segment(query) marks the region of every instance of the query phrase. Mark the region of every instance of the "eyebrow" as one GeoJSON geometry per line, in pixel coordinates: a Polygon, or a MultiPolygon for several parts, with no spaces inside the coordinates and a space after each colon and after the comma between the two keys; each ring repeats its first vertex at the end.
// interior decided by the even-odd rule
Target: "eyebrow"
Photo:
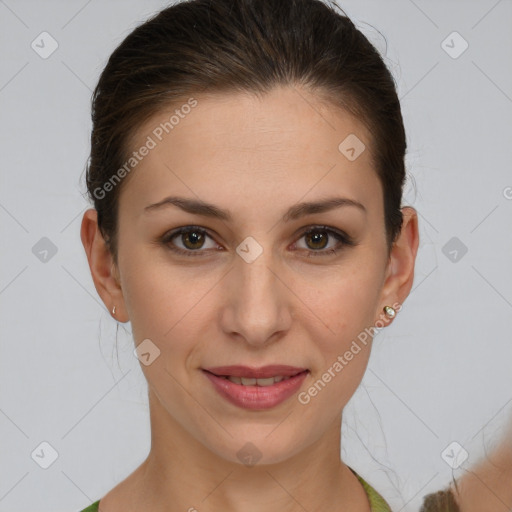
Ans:
{"type": "MultiPolygon", "coordinates": [[[[144,213],[154,212],[166,207],[173,205],[189,213],[218,219],[226,221],[232,221],[232,214],[227,210],[222,209],[210,203],[200,200],[181,197],[171,196],[165,198],[157,203],[144,207],[144,213]]],[[[301,217],[317,213],[321,213],[342,207],[350,206],[355,207],[366,214],[367,210],[363,204],[353,199],[341,197],[332,197],[323,200],[299,203],[289,208],[283,216],[282,220],[286,222],[297,219],[301,217]]]]}

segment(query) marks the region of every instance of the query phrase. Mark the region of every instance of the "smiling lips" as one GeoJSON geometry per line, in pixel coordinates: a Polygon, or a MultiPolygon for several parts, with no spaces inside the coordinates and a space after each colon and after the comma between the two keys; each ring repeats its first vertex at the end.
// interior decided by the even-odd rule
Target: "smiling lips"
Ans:
{"type": "Polygon", "coordinates": [[[218,393],[233,404],[246,409],[267,409],[282,403],[299,389],[309,371],[308,369],[283,365],[271,365],[260,368],[252,368],[245,366],[237,365],[233,366],[214,367],[202,370],[206,375],[218,393]]]}
{"type": "Polygon", "coordinates": [[[208,368],[204,370],[219,376],[235,376],[251,378],[265,378],[279,375],[286,376],[292,376],[304,371],[308,371],[304,368],[294,367],[286,365],[270,365],[259,368],[253,368],[241,365],[235,365],[231,366],[224,366],[208,368]]]}

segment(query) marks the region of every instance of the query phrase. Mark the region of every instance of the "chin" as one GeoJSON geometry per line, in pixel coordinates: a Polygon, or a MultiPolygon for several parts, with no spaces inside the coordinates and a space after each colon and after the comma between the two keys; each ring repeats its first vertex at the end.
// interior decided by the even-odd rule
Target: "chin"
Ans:
{"type": "Polygon", "coordinates": [[[283,428],[281,432],[277,433],[279,427],[275,430],[275,426],[271,427],[265,427],[255,428],[246,428],[247,435],[232,437],[226,436],[225,443],[206,446],[219,457],[229,462],[250,468],[257,466],[278,464],[286,461],[294,456],[302,450],[305,444],[303,438],[298,439],[294,439],[292,433],[283,428]]]}

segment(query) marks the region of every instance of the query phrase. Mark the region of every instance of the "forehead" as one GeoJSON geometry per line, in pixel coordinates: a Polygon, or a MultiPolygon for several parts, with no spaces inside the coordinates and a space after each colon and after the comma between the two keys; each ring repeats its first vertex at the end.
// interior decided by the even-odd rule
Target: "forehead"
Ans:
{"type": "Polygon", "coordinates": [[[150,203],[159,201],[166,195],[179,193],[188,197],[196,197],[224,205],[256,205],[267,209],[305,199],[312,199],[336,192],[376,206],[382,205],[382,192],[372,160],[370,135],[362,123],[343,110],[321,101],[319,97],[302,89],[291,87],[279,87],[261,97],[246,93],[220,93],[194,96],[159,112],[138,128],[129,150],[146,154],[135,165],[120,199],[120,209],[128,209],[133,215],[138,214],[150,203]],[[151,149],[144,151],[138,151],[145,146],[151,149]]]}

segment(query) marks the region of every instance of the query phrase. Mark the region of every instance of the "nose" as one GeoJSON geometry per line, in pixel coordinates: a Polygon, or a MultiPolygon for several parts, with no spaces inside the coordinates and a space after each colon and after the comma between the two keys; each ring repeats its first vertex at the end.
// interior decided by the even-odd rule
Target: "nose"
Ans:
{"type": "Polygon", "coordinates": [[[222,329],[228,336],[237,337],[242,341],[251,346],[260,346],[268,344],[283,336],[285,332],[290,329],[292,317],[291,311],[293,294],[288,287],[282,270],[272,261],[271,254],[264,251],[257,259],[249,263],[242,258],[237,256],[233,266],[224,279],[221,319],[222,329]]]}

